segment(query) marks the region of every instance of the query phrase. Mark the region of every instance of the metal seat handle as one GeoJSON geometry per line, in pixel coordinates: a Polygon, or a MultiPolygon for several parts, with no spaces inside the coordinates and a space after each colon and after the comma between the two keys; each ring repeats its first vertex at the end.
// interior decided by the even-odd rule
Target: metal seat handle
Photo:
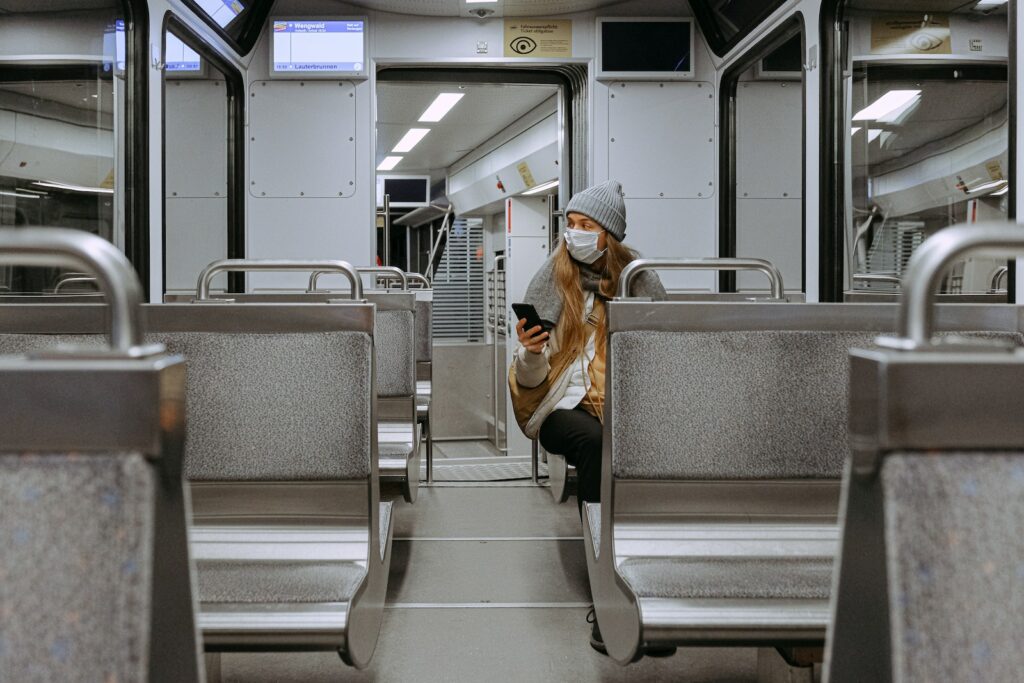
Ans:
{"type": "MultiPolygon", "coordinates": [[[[380,267],[356,267],[354,270],[359,274],[369,274],[373,273],[386,274],[399,280],[403,291],[408,290],[408,280],[404,272],[397,267],[385,266],[380,267]]],[[[320,276],[328,274],[334,271],[321,270],[317,270],[311,273],[307,289],[308,292],[314,292],[318,291],[318,284],[320,276]]]]}
{"type": "Polygon", "coordinates": [[[199,274],[196,302],[218,301],[210,298],[209,292],[212,279],[220,273],[233,272],[311,272],[340,273],[346,275],[351,285],[351,299],[356,300],[363,300],[362,282],[356,270],[350,263],[340,260],[289,260],[267,259],[222,259],[211,263],[199,274]]]}
{"type": "Polygon", "coordinates": [[[95,278],[96,284],[110,308],[110,345],[114,352],[132,357],[140,357],[158,351],[156,346],[146,347],[140,319],[140,307],[144,300],[142,288],[130,262],[113,244],[97,236],[82,231],[55,227],[34,227],[32,228],[0,229],[0,265],[12,265],[68,268],[83,272],[95,278]]]}
{"type": "MultiPolygon", "coordinates": [[[[416,272],[405,272],[405,276],[411,288],[414,283],[420,285],[419,289],[430,289],[430,283],[424,275],[416,272]]],[[[378,280],[383,280],[385,283],[393,281],[401,281],[401,277],[391,272],[378,275],[378,280]]]]}
{"type": "Polygon", "coordinates": [[[771,289],[771,299],[785,301],[784,287],[782,276],[778,269],[768,260],[753,258],[717,258],[695,259],[670,259],[637,259],[628,264],[620,275],[617,298],[628,298],[633,280],[641,273],[648,270],[701,270],[724,271],[755,271],[762,272],[768,277],[771,289]]]}
{"type": "Polygon", "coordinates": [[[937,346],[934,338],[934,305],[936,301],[936,291],[949,265],[970,253],[979,251],[1010,258],[1024,253],[1024,229],[1015,224],[993,221],[945,228],[923,242],[910,258],[903,280],[896,337],[881,337],[876,341],[880,346],[904,350],[917,350],[937,346]]]}

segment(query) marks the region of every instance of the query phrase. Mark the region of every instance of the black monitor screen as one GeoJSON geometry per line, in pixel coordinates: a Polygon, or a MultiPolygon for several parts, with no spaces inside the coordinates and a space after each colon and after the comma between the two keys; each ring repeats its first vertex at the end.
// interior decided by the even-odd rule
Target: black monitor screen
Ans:
{"type": "Polygon", "coordinates": [[[427,202],[428,180],[424,178],[385,178],[384,183],[384,193],[388,195],[391,203],[415,203],[422,204],[427,202]]]}
{"type": "Polygon", "coordinates": [[[690,21],[621,21],[606,21],[601,23],[602,70],[606,72],[689,72],[692,68],[690,21]]]}

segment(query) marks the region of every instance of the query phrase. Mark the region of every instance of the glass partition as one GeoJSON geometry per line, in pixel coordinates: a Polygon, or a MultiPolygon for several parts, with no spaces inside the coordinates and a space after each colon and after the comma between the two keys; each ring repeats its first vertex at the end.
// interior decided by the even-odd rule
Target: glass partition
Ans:
{"type": "MultiPolygon", "coordinates": [[[[723,76],[723,191],[720,215],[720,256],[766,258],[780,270],[787,292],[803,292],[804,260],[803,198],[804,194],[804,98],[803,37],[800,22],[795,20],[756,47],[723,76]]],[[[768,292],[769,287],[763,275],[751,272],[723,273],[720,277],[720,291],[768,292]]]]}
{"type": "MultiPolygon", "coordinates": [[[[122,194],[125,147],[125,72],[126,60],[125,17],[120,2],[91,2],[92,10],[72,12],[47,9],[48,3],[30,7],[26,11],[0,14],[0,228],[51,226],[76,229],[96,234],[124,249],[126,241],[122,194]]],[[[0,267],[0,292],[39,294],[94,291],[90,280],[55,268],[0,267]]]]}
{"type": "MultiPolygon", "coordinates": [[[[242,165],[236,155],[240,138],[236,127],[242,119],[241,77],[183,24],[173,19],[165,30],[164,107],[165,162],[164,185],[165,209],[164,238],[164,291],[172,293],[194,292],[201,269],[214,260],[243,256],[241,194],[236,187],[242,165]]],[[[213,281],[213,290],[228,290],[228,276],[222,275],[213,281]]],[[[242,284],[242,274],[234,274],[232,285],[242,284]]]]}
{"type": "MultiPolygon", "coordinates": [[[[838,226],[823,224],[822,240],[835,246],[822,264],[833,276],[834,287],[841,287],[846,300],[857,301],[898,295],[909,258],[925,240],[949,226],[1008,219],[1012,194],[1009,143],[1008,27],[1005,3],[949,3],[938,0],[915,4],[915,12],[904,11],[900,3],[854,0],[840,5],[833,54],[824,60],[836,64],[834,93],[839,102],[834,111],[839,162],[824,201],[838,226]]],[[[1006,300],[1010,273],[1006,261],[975,255],[957,263],[946,273],[938,293],[974,300],[1006,300]]]]}

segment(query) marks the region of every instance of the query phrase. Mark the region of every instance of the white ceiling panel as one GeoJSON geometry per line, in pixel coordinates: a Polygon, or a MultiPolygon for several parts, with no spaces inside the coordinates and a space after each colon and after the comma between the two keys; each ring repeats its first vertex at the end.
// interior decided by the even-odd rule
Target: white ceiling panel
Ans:
{"type": "Polygon", "coordinates": [[[379,83],[377,90],[377,165],[387,156],[406,132],[412,127],[427,128],[431,131],[411,152],[407,153],[393,173],[423,173],[445,169],[529,112],[547,102],[552,112],[556,110],[557,87],[537,85],[467,85],[427,83],[379,83]],[[421,123],[417,120],[440,92],[459,92],[465,95],[439,123],[421,123]]]}

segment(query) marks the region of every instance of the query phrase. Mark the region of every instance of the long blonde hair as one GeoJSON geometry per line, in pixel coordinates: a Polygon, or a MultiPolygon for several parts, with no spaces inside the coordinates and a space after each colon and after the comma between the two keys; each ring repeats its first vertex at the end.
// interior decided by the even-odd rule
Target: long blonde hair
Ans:
{"type": "MultiPolygon", "coordinates": [[[[564,240],[559,240],[560,244],[556,250],[554,272],[556,288],[563,304],[561,316],[558,322],[560,348],[552,362],[552,367],[561,367],[579,356],[583,350],[588,337],[584,315],[584,293],[581,284],[580,265],[568,252],[564,240]]],[[[605,299],[613,298],[617,289],[620,275],[625,266],[636,258],[637,254],[605,231],[606,251],[603,257],[603,270],[598,295],[605,299]]],[[[605,339],[605,315],[600,315],[596,338],[597,352],[603,355],[605,339]]]]}

